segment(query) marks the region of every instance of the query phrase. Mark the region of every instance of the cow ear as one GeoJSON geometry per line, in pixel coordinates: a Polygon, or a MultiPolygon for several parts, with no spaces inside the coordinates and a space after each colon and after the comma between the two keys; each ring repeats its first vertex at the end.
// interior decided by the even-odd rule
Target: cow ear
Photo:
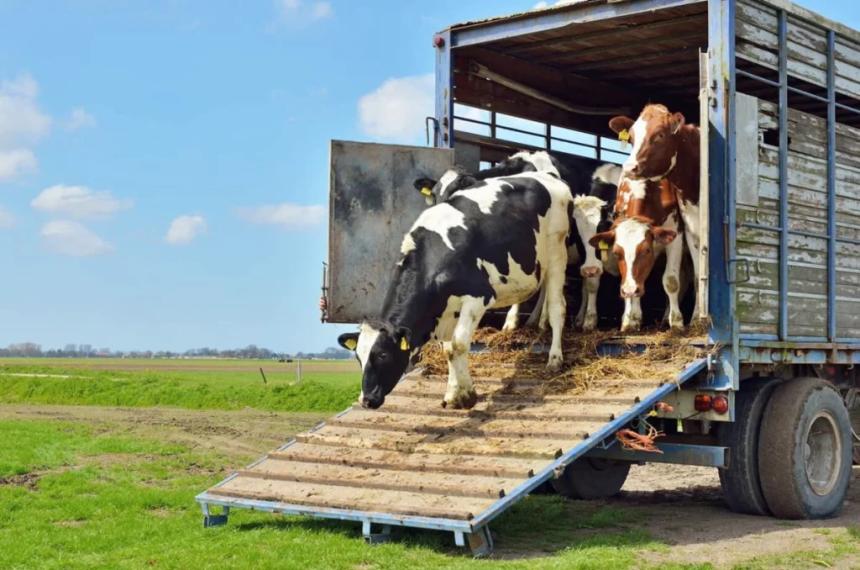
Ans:
{"type": "Polygon", "coordinates": [[[411,350],[410,333],[409,329],[403,327],[397,328],[396,334],[398,339],[398,344],[401,351],[407,352],[411,350]]]}
{"type": "Polygon", "coordinates": [[[625,131],[629,132],[635,122],[634,120],[628,117],[624,116],[616,116],[609,121],[609,128],[618,135],[625,131]]]}
{"type": "Polygon", "coordinates": [[[344,333],[338,337],[338,342],[340,346],[350,351],[355,351],[357,347],[359,333],[344,333]]]}
{"type": "Polygon", "coordinates": [[[671,243],[676,239],[677,235],[677,231],[661,228],[654,228],[653,232],[656,240],[663,245],[667,245],[671,243]]]}
{"type": "Polygon", "coordinates": [[[672,134],[678,133],[680,129],[684,126],[685,122],[685,118],[682,113],[678,112],[673,114],[670,123],[672,134]]]}
{"type": "Polygon", "coordinates": [[[613,229],[608,231],[596,234],[589,240],[589,244],[593,247],[601,249],[608,249],[614,245],[615,239],[615,233],[613,229]]]}

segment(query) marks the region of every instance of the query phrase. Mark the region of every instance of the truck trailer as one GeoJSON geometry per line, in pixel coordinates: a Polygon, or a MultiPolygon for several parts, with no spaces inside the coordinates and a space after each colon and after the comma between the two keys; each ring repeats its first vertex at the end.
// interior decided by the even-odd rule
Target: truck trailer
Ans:
{"type": "MultiPolygon", "coordinates": [[[[631,463],[654,461],[717,467],[727,506],[736,512],[787,518],[821,518],[839,513],[850,480],[860,432],[860,376],[855,367],[860,361],[860,32],[784,0],[586,0],[576,3],[450,26],[431,39],[436,62],[435,115],[427,118],[427,148],[332,141],[328,272],[325,284],[329,322],[357,323],[379,311],[397,257],[399,241],[426,204],[411,184],[419,176],[438,176],[455,165],[476,171],[521,150],[546,150],[561,161],[574,156],[621,164],[627,151],[607,125],[613,114],[636,115],[646,103],[662,103],[700,125],[702,135],[701,248],[695,319],[709,323],[702,354],[656,385],[631,377],[611,392],[595,388],[575,398],[541,399],[515,414],[504,401],[529,398],[530,380],[475,377],[500,405],[475,413],[436,410],[439,386],[417,373],[409,374],[393,392],[394,411],[350,409],[198,496],[207,525],[226,523],[226,513],[214,514],[214,506],[248,508],[359,521],[369,541],[388,539],[391,525],[453,531],[456,542],[482,555],[493,549],[488,523],[514,503],[550,482],[558,491],[575,498],[607,497],[621,489],[631,463]],[[622,450],[614,434],[644,417],[667,432],[657,454],[622,450]],[[474,439],[499,440],[499,447],[481,446],[474,439]],[[673,404],[655,411],[658,401],[673,404]]],[[[598,350],[635,350],[636,338],[618,338],[598,350]]]]}

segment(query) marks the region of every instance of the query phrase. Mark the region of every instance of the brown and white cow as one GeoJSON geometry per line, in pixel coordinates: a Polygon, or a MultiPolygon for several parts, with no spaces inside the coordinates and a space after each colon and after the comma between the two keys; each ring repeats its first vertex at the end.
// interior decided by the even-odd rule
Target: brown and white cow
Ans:
{"type": "MultiPolygon", "coordinates": [[[[680,113],[671,113],[665,105],[653,104],[645,107],[636,120],[621,116],[613,118],[610,122],[610,129],[619,134],[627,132],[633,148],[628,159],[624,164],[624,176],[630,180],[655,182],[666,178],[676,190],[678,206],[684,223],[684,231],[694,270],[696,286],[699,282],[699,254],[701,231],[699,214],[700,162],[700,131],[697,126],[686,123],[684,115],[680,113]]],[[[693,315],[698,315],[698,306],[693,315]]]]}
{"type": "Polygon", "coordinates": [[[619,185],[616,207],[617,218],[610,230],[596,234],[590,241],[591,246],[603,249],[609,248],[616,260],[621,280],[621,295],[625,302],[625,309],[622,321],[622,332],[631,332],[640,329],[642,321],[641,298],[645,291],[645,282],[652,270],[657,258],[665,252],[667,259],[662,282],[669,301],[669,324],[673,329],[683,328],[683,318],[679,302],[681,261],[683,253],[683,241],[676,239],[680,223],[676,191],[667,180],[633,180],[623,176],[619,185]]]}

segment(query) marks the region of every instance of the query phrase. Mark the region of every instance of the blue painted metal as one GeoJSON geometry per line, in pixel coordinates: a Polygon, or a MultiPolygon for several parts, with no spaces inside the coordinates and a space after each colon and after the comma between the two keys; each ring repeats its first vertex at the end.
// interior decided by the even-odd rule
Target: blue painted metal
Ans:
{"type": "Polygon", "coordinates": [[[617,444],[607,449],[596,449],[588,453],[587,457],[616,460],[621,461],[659,463],[678,464],[722,468],[727,466],[728,453],[726,447],[702,445],[665,443],[655,445],[664,453],[643,452],[626,450],[617,444]]]}
{"type": "Polygon", "coordinates": [[[789,271],[788,220],[788,147],[789,143],[788,120],[789,107],[788,96],[788,81],[787,14],[785,10],[778,10],[779,107],[778,113],[779,143],[778,171],[779,181],[779,224],[780,228],[779,243],[779,337],[786,340],[789,335],[788,290],[789,271]]]}
{"type": "Polygon", "coordinates": [[[717,372],[710,376],[707,385],[714,389],[738,388],[739,384],[739,363],[737,357],[737,334],[735,281],[731,267],[736,256],[735,188],[736,184],[735,150],[735,0],[708,0],[709,36],[709,86],[711,101],[709,107],[709,184],[710,188],[709,251],[709,305],[712,317],[711,340],[725,347],[719,352],[717,372]]]}
{"type": "Polygon", "coordinates": [[[837,289],[836,255],[837,250],[836,203],[836,100],[835,77],[835,56],[836,42],[834,30],[827,30],[827,81],[828,103],[827,134],[827,161],[828,165],[827,180],[828,210],[828,227],[827,232],[829,237],[827,263],[828,272],[827,335],[831,341],[835,341],[837,334],[837,301],[836,297],[837,289]]]}
{"type": "Polygon", "coordinates": [[[498,516],[513,504],[521,500],[536,488],[555,476],[556,471],[569,465],[635,419],[650,411],[659,401],[707,368],[707,359],[703,358],[690,363],[673,381],[662,385],[629,410],[614,420],[606,423],[596,432],[563,454],[554,462],[514,489],[510,493],[472,520],[473,527],[480,528],[498,516]]]}
{"type": "Polygon", "coordinates": [[[860,364],[860,341],[831,343],[824,339],[819,343],[807,342],[803,343],[762,340],[746,340],[741,347],[741,358],[745,363],[772,365],[776,364],[813,365],[831,364],[844,365],[851,365],[860,364]]]}
{"type": "Polygon", "coordinates": [[[702,0],[633,0],[621,3],[607,3],[588,6],[578,6],[572,11],[563,11],[539,12],[514,19],[506,19],[466,25],[458,28],[453,28],[453,47],[465,47],[519,36],[544,32],[575,24],[579,24],[651,12],[658,10],[702,3],[702,0]]]}
{"type": "Polygon", "coordinates": [[[436,35],[443,41],[441,46],[436,47],[435,104],[435,116],[438,126],[434,143],[437,148],[453,148],[454,142],[453,130],[454,112],[453,83],[453,64],[451,52],[451,43],[452,39],[451,32],[446,30],[436,35]]]}

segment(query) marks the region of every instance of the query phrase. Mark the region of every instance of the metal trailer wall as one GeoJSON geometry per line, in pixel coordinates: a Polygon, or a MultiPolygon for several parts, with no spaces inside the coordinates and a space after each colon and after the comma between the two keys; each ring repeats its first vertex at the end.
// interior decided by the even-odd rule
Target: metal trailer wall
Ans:
{"type": "Polygon", "coordinates": [[[736,293],[740,340],[835,343],[856,343],[860,338],[860,130],[860,49],[856,32],[837,33],[827,22],[783,2],[770,3],[737,0],[735,21],[738,92],[736,101],[737,173],[737,255],[746,266],[736,293]]]}

